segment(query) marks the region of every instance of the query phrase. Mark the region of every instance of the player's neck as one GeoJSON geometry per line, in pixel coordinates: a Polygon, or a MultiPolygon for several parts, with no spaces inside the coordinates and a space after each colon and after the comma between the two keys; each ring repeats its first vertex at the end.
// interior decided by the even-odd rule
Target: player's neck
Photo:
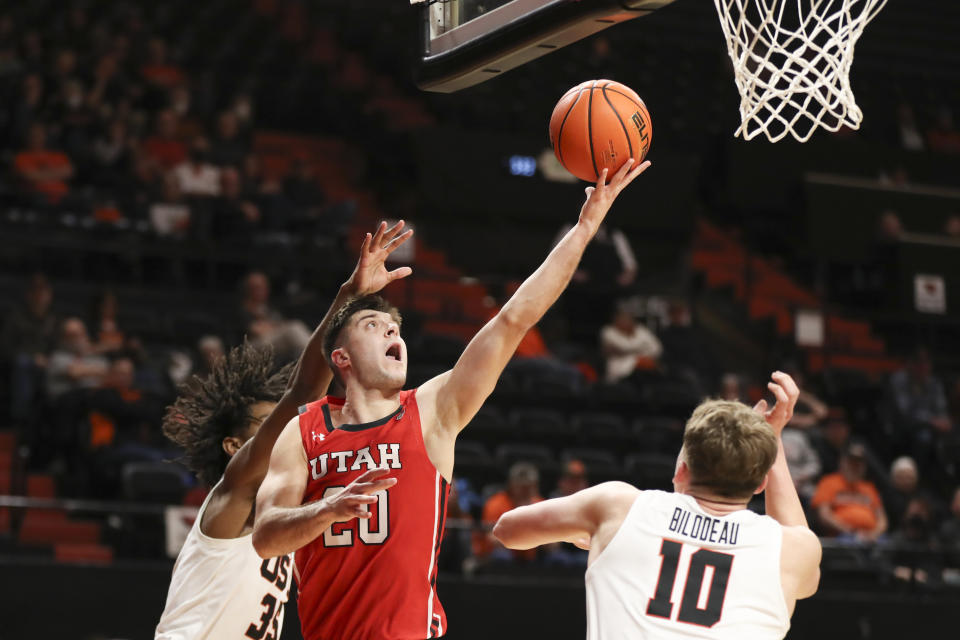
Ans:
{"type": "Polygon", "coordinates": [[[749,500],[737,500],[732,498],[716,495],[697,487],[689,487],[679,492],[694,498],[700,507],[710,515],[721,516],[746,509],[748,504],[749,500]]]}
{"type": "Polygon", "coordinates": [[[345,400],[340,412],[341,422],[351,424],[362,424],[378,420],[392,413],[399,404],[399,390],[386,391],[378,389],[368,389],[356,384],[348,383],[345,395],[345,400]]]}

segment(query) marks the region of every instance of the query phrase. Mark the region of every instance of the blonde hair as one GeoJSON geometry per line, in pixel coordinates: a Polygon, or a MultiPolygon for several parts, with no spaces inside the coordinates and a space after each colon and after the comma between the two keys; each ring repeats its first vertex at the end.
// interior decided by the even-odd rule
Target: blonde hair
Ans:
{"type": "Polygon", "coordinates": [[[778,450],[777,438],[763,416],[741,402],[722,400],[707,400],[697,407],[686,424],[681,453],[690,471],[692,485],[704,487],[721,496],[741,499],[750,497],[760,487],[776,458],[778,450]]]}

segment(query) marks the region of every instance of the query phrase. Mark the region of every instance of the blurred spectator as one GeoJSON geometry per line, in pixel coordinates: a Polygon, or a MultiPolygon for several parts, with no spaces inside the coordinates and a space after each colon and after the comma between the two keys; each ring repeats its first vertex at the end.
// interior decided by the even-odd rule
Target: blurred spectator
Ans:
{"type": "Polygon", "coordinates": [[[703,381],[717,379],[721,372],[711,350],[711,346],[694,327],[689,305],[685,300],[673,299],[668,304],[668,323],[657,333],[664,350],[660,360],[675,374],[689,381],[698,396],[706,395],[703,381]]]}
{"type": "Polygon", "coordinates": [[[799,495],[805,504],[810,502],[816,487],[816,482],[821,470],[820,459],[812,445],[806,432],[793,426],[792,421],[783,431],[781,437],[789,470],[799,495]]]}
{"type": "Polygon", "coordinates": [[[875,542],[886,532],[888,524],[881,499],[875,485],[866,479],[866,451],[863,445],[851,444],[840,459],[840,471],[822,476],[810,503],[817,512],[820,525],[828,535],[835,535],[848,541],[875,542]]]}
{"type": "Polygon", "coordinates": [[[296,359],[305,347],[312,333],[303,322],[296,320],[287,320],[276,310],[269,305],[270,291],[270,284],[265,274],[255,271],[248,274],[244,281],[240,313],[243,326],[249,338],[256,343],[272,346],[279,362],[286,362],[296,359]]]}
{"type": "Polygon", "coordinates": [[[47,372],[47,393],[52,399],[72,391],[93,388],[99,386],[108,369],[108,361],[102,356],[96,353],[85,326],[81,318],[71,317],[63,321],[59,345],[50,357],[47,372]]]}
{"type": "Polygon", "coordinates": [[[13,108],[9,127],[10,135],[8,141],[10,145],[18,145],[24,142],[24,138],[32,125],[41,120],[45,103],[45,86],[42,76],[36,73],[28,73],[23,79],[18,104],[13,108]]]}
{"type": "Polygon", "coordinates": [[[89,325],[92,329],[94,341],[94,352],[106,354],[121,350],[124,345],[124,335],[117,322],[118,304],[115,294],[111,291],[105,290],[96,296],[92,308],[89,325]]]}
{"type": "Polygon", "coordinates": [[[950,504],[949,513],[940,527],[940,538],[943,543],[952,547],[955,551],[960,551],[960,487],[957,487],[954,492],[950,504]]]}
{"type": "Polygon", "coordinates": [[[219,196],[221,191],[220,174],[220,169],[208,161],[209,154],[207,141],[202,138],[197,138],[192,142],[188,158],[174,168],[174,175],[176,176],[181,193],[187,196],[212,197],[219,196]]]}
{"type": "Polygon", "coordinates": [[[437,562],[441,571],[462,572],[464,561],[472,554],[471,541],[474,525],[474,520],[469,510],[460,498],[460,488],[466,480],[459,478],[455,478],[450,484],[450,490],[447,503],[446,525],[444,531],[443,540],[437,562]]]}
{"type": "Polygon", "coordinates": [[[48,362],[48,354],[52,351],[57,339],[58,321],[51,308],[53,296],[51,287],[44,274],[33,274],[28,281],[23,303],[14,307],[4,321],[2,333],[2,360],[9,363],[11,379],[11,417],[21,424],[35,418],[32,414],[38,390],[48,362]]]}
{"type": "Polygon", "coordinates": [[[949,237],[955,239],[960,239],[960,215],[955,214],[948,217],[944,224],[944,233],[949,237]]]}
{"type": "Polygon", "coordinates": [[[252,237],[252,233],[260,227],[261,219],[261,213],[259,207],[253,202],[245,198],[242,192],[239,172],[235,168],[227,167],[220,170],[221,184],[221,196],[213,205],[213,237],[235,237],[248,238],[252,237]]]}
{"type": "Polygon", "coordinates": [[[297,159],[290,174],[284,182],[283,191],[286,196],[300,212],[300,217],[310,217],[315,218],[319,217],[322,210],[326,203],[326,197],[318,182],[312,165],[304,159],[297,159]]]}
{"type": "Polygon", "coordinates": [[[184,162],[187,158],[187,147],[177,136],[178,121],[175,113],[168,109],[159,112],[155,119],[155,133],[144,140],[143,145],[144,154],[154,166],[164,171],[170,170],[184,162]]]}
{"type": "Polygon", "coordinates": [[[27,148],[17,154],[14,159],[14,166],[17,174],[24,182],[29,190],[41,196],[44,201],[53,204],[60,202],[69,191],[67,182],[73,175],[74,169],[69,157],[61,151],[47,148],[46,129],[42,123],[34,123],[29,130],[27,148]]]}
{"type": "Polygon", "coordinates": [[[944,387],[939,378],[933,374],[929,352],[924,348],[918,348],[911,355],[905,367],[891,375],[890,384],[896,434],[901,444],[910,447],[916,460],[923,465],[933,463],[934,447],[940,436],[952,430],[944,387]]]}
{"type": "Polygon", "coordinates": [[[938,506],[937,501],[920,487],[920,480],[918,468],[914,460],[907,456],[902,456],[893,461],[890,469],[889,486],[884,495],[884,503],[890,524],[890,529],[892,530],[900,527],[904,518],[908,503],[915,498],[923,498],[929,507],[934,510],[934,516],[938,506]]]}
{"type": "Polygon", "coordinates": [[[169,108],[175,114],[177,121],[176,136],[182,140],[191,140],[203,135],[204,129],[202,122],[194,113],[194,106],[189,88],[182,83],[169,91],[169,108]]]}
{"type": "Polygon", "coordinates": [[[507,488],[491,496],[484,505],[482,519],[484,529],[482,537],[474,540],[474,554],[481,557],[488,556],[495,560],[513,560],[518,559],[531,560],[536,557],[536,549],[513,551],[506,549],[491,535],[490,530],[502,514],[517,507],[536,503],[543,500],[539,492],[539,472],[533,464],[526,462],[516,462],[509,469],[507,488]]]}
{"type": "Polygon", "coordinates": [[[107,126],[94,140],[91,147],[90,165],[89,169],[92,181],[99,186],[123,189],[123,184],[131,168],[131,144],[126,125],[122,119],[117,118],[111,121],[107,126]]]}
{"type": "Polygon", "coordinates": [[[938,111],[935,123],[927,132],[927,142],[928,148],[932,151],[944,153],[960,153],[960,133],[955,129],[954,125],[952,112],[948,108],[944,107],[938,111]]]}
{"type": "Polygon", "coordinates": [[[893,551],[894,576],[903,581],[925,584],[933,580],[939,580],[941,561],[938,554],[932,553],[938,550],[938,546],[933,506],[925,497],[915,496],[907,502],[901,523],[897,529],[892,531],[890,541],[900,546],[893,551]]]}
{"type": "Polygon", "coordinates": [[[740,376],[735,373],[729,372],[722,375],[719,395],[720,399],[734,401],[744,401],[745,397],[740,376]]]}
{"type": "Polygon", "coordinates": [[[50,119],[57,124],[60,130],[59,140],[62,147],[78,162],[89,158],[91,145],[90,134],[96,122],[96,114],[88,103],[83,85],[77,78],[69,78],[63,85],[52,106],[50,119]]]}
{"type": "Polygon", "coordinates": [[[881,243],[891,243],[899,241],[902,237],[904,231],[902,223],[898,214],[892,210],[885,210],[878,219],[877,232],[878,238],[881,243]]]}
{"type": "MultiPolygon", "coordinates": [[[[851,435],[851,429],[843,409],[832,409],[820,431],[820,437],[815,439],[812,443],[817,451],[818,456],[821,463],[821,472],[825,474],[834,473],[840,469],[840,459],[847,448],[855,442],[851,435]]],[[[886,475],[886,469],[879,461],[877,457],[864,442],[855,441],[865,449],[868,468],[879,477],[886,475]]]]}
{"type": "Polygon", "coordinates": [[[611,323],[603,327],[600,333],[600,345],[606,361],[605,378],[607,382],[616,382],[628,377],[637,369],[649,370],[657,368],[657,361],[663,351],[662,346],[656,335],[645,326],[639,323],[628,310],[618,309],[614,314],[611,323]]]}
{"type": "MultiPolygon", "coordinates": [[[[637,262],[629,241],[623,232],[602,224],[586,249],[564,297],[564,312],[569,322],[571,335],[574,339],[588,343],[594,342],[602,324],[602,319],[611,317],[615,300],[629,296],[637,274],[637,262]]],[[[554,239],[555,246],[570,229],[572,225],[565,225],[554,239]]]]}
{"type": "Polygon", "coordinates": [[[164,176],[160,200],[153,203],[149,206],[148,214],[152,228],[159,236],[182,236],[189,228],[191,224],[191,208],[184,200],[180,191],[179,182],[173,173],[169,173],[164,176]]]}
{"type": "Polygon", "coordinates": [[[916,123],[914,111],[910,105],[904,103],[898,106],[897,117],[897,126],[898,140],[901,148],[906,150],[915,151],[920,151],[924,149],[924,142],[923,137],[918,128],[916,123]]]}
{"type": "Polygon", "coordinates": [[[238,168],[242,167],[248,151],[248,146],[246,142],[241,136],[236,115],[230,111],[223,111],[217,119],[217,130],[212,142],[210,152],[210,159],[216,165],[222,167],[228,166],[238,168]]]}
{"type": "Polygon", "coordinates": [[[168,61],[167,42],[159,37],[152,37],[148,44],[147,60],[140,70],[142,77],[151,84],[168,88],[182,83],[184,79],[183,72],[175,65],[168,61]]]}
{"type": "Polygon", "coordinates": [[[550,494],[550,498],[565,497],[587,488],[589,484],[587,476],[586,468],[582,461],[575,459],[571,459],[564,464],[562,473],[558,479],[556,489],[550,494]]]}

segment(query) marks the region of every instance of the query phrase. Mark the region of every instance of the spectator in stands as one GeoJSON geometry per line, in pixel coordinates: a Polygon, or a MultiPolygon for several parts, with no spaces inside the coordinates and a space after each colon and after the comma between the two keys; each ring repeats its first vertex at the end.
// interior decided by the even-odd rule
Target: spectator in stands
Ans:
{"type": "Polygon", "coordinates": [[[279,361],[286,362],[295,359],[303,350],[309,340],[311,333],[303,322],[296,320],[287,320],[269,304],[270,292],[270,282],[263,272],[253,271],[246,276],[243,286],[243,298],[241,302],[241,317],[244,329],[247,335],[254,343],[271,345],[279,361]]]}
{"type": "Polygon", "coordinates": [[[222,111],[218,117],[217,122],[217,130],[211,146],[210,158],[213,163],[220,167],[233,167],[238,169],[242,167],[246,156],[249,150],[248,145],[241,136],[236,115],[231,111],[222,111]]]}
{"type": "Polygon", "coordinates": [[[157,114],[155,120],[155,133],[143,141],[143,151],[145,156],[150,162],[152,168],[167,171],[185,162],[188,154],[187,146],[177,137],[178,119],[172,110],[166,109],[157,114]]]}
{"type": "Polygon", "coordinates": [[[195,115],[194,103],[189,88],[183,83],[172,88],[169,93],[169,107],[176,116],[178,124],[176,134],[179,140],[192,140],[204,134],[204,127],[199,117],[195,115]]]}
{"type": "Polygon", "coordinates": [[[930,150],[935,152],[955,154],[960,152],[960,132],[957,131],[954,125],[952,112],[946,107],[942,107],[938,112],[934,126],[927,131],[927,145],[930,150]]]}
{"type": "Polygon", "coordinates": [[[30,192],[37,195],[44,203],[57,204],[66,196],[69,190],[68,182],[73,175],[74,169],[69,157],[63,151],[47,148],[47,135],[45,126],[38,122],[30,126],[27,147],[16,155],[14,159],[15,171],[30,192]]]}
{"type": "Polygon", "coordinates": [[[174,168],[174,175],[176,176],[181,194],[190,197],[215,197],[221,194],[221,186],[220,169],[209,162],[209,145],[204,138],[198,137],[193,140],[188,157],[174,168]]]}
{"type": "Polygon", "coordinates": [[[213,205],[213,237],[251,238],[253,233],[260,228],[262,217],[259,207],[253,202],[245,197],[242,191],[239,172],[234,167],[227,167],[220,170],[221,178],[221,196],[213,205]]]}
{"type": "Polygon", "coordinates": [[[949,513],[946,518],[941,524],[939,534],[942,542],[956,551],[960,552],[960,487],[957,487],[954,492],[950,504],[949,513]]]}
{"type": "MultiPolygon", "coordinates": [[[[844,452],[854,441],[851,437],[851,429],[843,409],[836,408],[830,410],[828,417],[820,432],[820,437],[813,440],[813,444],[817,452],[821,465],[821,472],[827,474],[837,472],[840,467],[840,460],[844,452]]],[[[884,476],[886,471],[865,443],[855,441],[865,449],[869,469],[880,477],[884,476]]]]}
{"type": "Polygon", "coordinates": [[[912,451],[915,459],[922,465],[933,464],[935,446],[940,437],[952,430],[944,387],[941,381],[933,372],[931,359],[928,351],[923,347],[915,349],[904,368],[892,374],[890,380],[890,388],[896,431],[902,445],[908,446],[912,451]]]}
{"type": "Polygon", "coordinates": [[[109,367],[108,361],[101,355],[97,354],[88,334],[86,326],[80,318],[71,317],[64,320],[62,324],[59,344],[50,357],[47,372],[47,392],[50,397],[55,399],[69,392],[99,387],[109,367]]]}
{"type": "Polygon", "coordinates": [[[57,123],[60,130],[59,140],[61,145],[69,155],[79,162],[86,160],[90,154],[91,141],[90,134],[96,122],[96,114],[88,102],[83,84],[77,78],[71,78],[66,81],[52,106],[50,117],[52,121],[57,123]]]}
{"type": "Polygon", "coordinates": [[[907,456],[902,456],[893,461],[890,469],[889,484],[883,498],[891,530],[899,528],[903,521],[909,502],[915,498],[922,498],[932,511],[932,516],[936,518],[941,508],[940,501],[922,488],[918,468],[914,460],[907,456]]]}
{"type": "MultiPolygon", "coordinates": [[[[550,498],[566,497],[587,488],[589,484],[585,465],[580,460],[571,459],[564,464],[562,472],[558,480],[556,489],[550,494],[550,498]]],[[[549,544],[541,548],[544,563],[549,566],[580,567],[585,567],[587,563],[588,552],[568,543],[549,544]]]]}
{"type": "Polygon", "coordinates": [[[953,239],[960,239],[960,215],[949,215],[944,224],[944,234],[953,239]]]}
{"type": "Polygon", "coordinates": [[[149,83],[159,87],[170,88],[180,84],[184,81],[184,76],[179,67],[169,61],[166,41],[159,37],[152,37],[149,42],[146,62],[140,69],[141,76],[149,83]]]}
{"type": "Polygon", "coordinates": [[[862,444],[851,444],[840,459],[840,471],[822,476],[811,501],[811,506],[816,509],[820,525],[828,535],[834,535],[851,542],[874,543],[887,531],[888,524],[880,496],[874,484],[866,479],[866,451],[862,444]]]}
{"type": "Polygon", "coordinates": [[[509,469],[507,487],[489,498],[483,508],[482,522],[484,529],[481,536],[474,540],[474,555],[503,561],[518,560],[530,561],[536,558],[536,550],[512,551],[504,548],[492,535],[489,530],[497,521],[502,514],[519,506],[537,503],[543,500],[539,492],[539,471],[533,464],[526,462],[516,462],[509,469]]]}
{"type": "Polygon", "coordinates": [[[119,327],[117,319],[118,307],[118,302],[115,294],[109,290],[104,290],[94,298],[90,320],[90,325],[93,335],[94,352],[108,354],[120,351],[124,345],[124,334],[119,327]]]}
{"type": "Polygon", "coordinates": [[[637,322],[630,310],[621,308],[615,311],[611,323],[603,327],[600,333],[600,344],[606,363],[605,380],[610,383],[617,382],[632,375],[637,370],[652,370],[658,368],[658,360],[663,350],[662,346],[656,335],[645,326],[637,322]]]}
{"type": "Polygon", "coordinates": [[[903,226],[899,215],[894,211],[889,209],[882,212],[878,220],[877,233],[879,242],[883,244],[890,244],[900,241],[904,232],[903,226]]]}
{"type": "Polygon", "coordinates": [[[24,423],[36,418],[33,414],[37,392],[48,363],[48,355],[56,344],[58,324],[57,318],[51,308],[53,298],[52,289],[44,274],[36,273],[28,281],[23,303],[13,308],[4,321],[2,332],[2,359],[9,364],[11,380],[11,416],[17,423],[24,423]]]}
{"type": "Polygon", "coordinates": [[[934,507],[925,496],[915,496],[907,502],[900,525],[890,534],[890,541],[898,545],[893,551],[894,577],[900,580],[925,584],[934,579],[938,580],[941,566],[939,554],[932,553],[940,550],[936,533],[934,507]]]}
{"type": "Polygon", "coordinates": [[[805,387],[803,373],[795,367],[789,367],[787,372],[794,378],[800,388],[800,393],[794,413],[790,421],[789,426],[796,429],[807,429],[818,426],[829,414],[829,409],[827,405],[805,387]]]}
{"type": "Polygon", "coordinates": [[[460,478],[455,478],[450,484],[450,490],[447,502],[446,524],[442,543],[437,561],[440,571],[462,572],[464,563],[471,554],[471,538],[474,527],[474,520],[469,510],[460,498],[460,487],[462,483],[460,478]]]}
{"type": "Polygon", "coordinates": [[[914,151],[922,151],[924,148],[924,139],[917,126],[914,112],[912,107],[909,104],[903,103],[899,105],[897,113],[897,139],[901,148],[905,150],[914,151]]]}
{"type": "Polygon", "coordinates": [[[588,487],[589,485],[586,468],[582,461],[575,459],[570,459],[563,466],[563,471],[558,479],[556,489],[550,494],[550,498],[563,497],[571,495],[588,487]]]}
{"type": "Polygon", "coordinates": [[[745,396],[741,378],[738,374],[732,372],[728,372],[722,375],[719,395],[720,399],[734,401],[744,401],[745,396]]]}
{"type": "Polygon", "coordinates": [[[23,79],[21,89],[18,93],[19,101],[12,110],[10,118],[8,144],[12,146],[21,144],[25,135],[33,124],[41,120],[45,104],[45,86],[42,76],[37,73],[28,73],[23,79]]]}
{"type": "Polygon", "coordinates": [[[183,236],[191,226],[191,208],[184,200],[181,193],[177,177],[173,173],[169,173],[164,176],[162,185],[161,198],[149,206],[148,215],[152,229],[160,236],[183,236]]]}
{"type": "Polygon", "coordinates": [[[720,376],[721,370],[712,354],[711,347],[693,325],[690,307],[686,301],[681,299],[673,299],[668,304],[668,321],[665,327],[660,329],[658,336],[663,346],[662,362],[678,377],[689,381],[698,397],[706,395],[704,380],[715,380],[720,376]]]}
{"type": "Polygon", "coordinates": [[[820,458],[811,444],[807,433],[799,428],[794,427],[791,421],[782,432],[781,437],[790,474],[800,497],[804,504],[808,504],[814,493],[821,468],[820,458]]]}
{"type": "Polygon", "coordinates": [[[132,145],[125,122],[119,118],[115,118],[105,128],[93,141],[91,149],[89,173],[92,180],[96,185],[124,190],[127,177],[132,165],[132,145]]]}
{"type": "MultiPolygon", "coordinates": [[[[564,296],[564,312],[569,322],[571,337],[584,342],[593,342],[602,325],[602,319],[610,317],[616,300],[630,296],[637,273],[637,262],[629,241],[622,231],[602,224],[585,252],[581,261],[564,296]]],[[[565,225],[554,239],[554,246],[569,230],[571,225],[565,225]]]]}

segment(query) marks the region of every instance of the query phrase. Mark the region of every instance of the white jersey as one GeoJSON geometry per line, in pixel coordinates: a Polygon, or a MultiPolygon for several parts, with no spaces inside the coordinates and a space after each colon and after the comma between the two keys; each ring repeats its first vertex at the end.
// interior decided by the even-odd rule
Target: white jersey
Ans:
{"type": "Polygon", "coordinates": [[[174,567],[165,607],[155,632],[155,640],[213,640],[251,638],[255,640],[278,640],[283,623],[284,609],[292,579],[292,555],[264,560],[259,557],[252,546],[252,533],[236,539],[215,539],[202,533],[199,526],[212,493],[206,498],[186,539],[174,567]]]}
{"type": "Polygon", "coordinates": [[[636,499],[617,533],[586,570],[588,640],[667,640],[697,638],[713,640],[779,640],[785,636],[790,622],[780,576],[782,528],[774,519],[744,509],[719,518],[706,513],[690,495],[644,490],[636,499]]]}

